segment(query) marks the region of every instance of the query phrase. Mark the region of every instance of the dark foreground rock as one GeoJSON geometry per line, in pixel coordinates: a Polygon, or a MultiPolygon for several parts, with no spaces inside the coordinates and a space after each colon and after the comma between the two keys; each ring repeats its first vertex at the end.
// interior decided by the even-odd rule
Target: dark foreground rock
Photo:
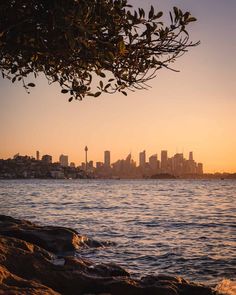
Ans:
{"type": "Polygon", "coordinates": [[[161,275],[157,276],[147,276],[138,280],[132,279],[126,271],[120,267],[114,264],[93,264],[90,260],[68,256],[58,257],[57,254],[66,251],[79,250],[84,244],[84,240],[73,230],[65,228],[37,226],[30,222],[17,220],[6,216],[0,216],[0,294],[63,294],[80,295],[84,294],[141,295],[210,295],[218,294],[208,287],[191,283],[181,278],[161,275]]]}
{"type": "Polygon", "coordinates": [[[40,226],[25,220],[15,219],[11,217],[3,215],[0,215],[0,234],[6,236],[18,238],[37,245],[45,249],[54,253],[58,254],[76,251],[82,247],[103,247],[107,243],[102,243],[88,238],[85,236],[79,235],[75,230],[63,227],[51,226],[40,226]]]}

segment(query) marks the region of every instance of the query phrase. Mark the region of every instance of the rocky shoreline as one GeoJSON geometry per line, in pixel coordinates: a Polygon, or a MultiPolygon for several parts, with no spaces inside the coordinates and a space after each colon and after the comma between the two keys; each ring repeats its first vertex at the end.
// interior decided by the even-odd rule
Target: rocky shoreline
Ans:
{"type": "Polygon", "coordinates": [[[43,294],[88,295],[96,294],[105,295],[183,295],[213,295],[220,294],[207,286],[193,283],[179,277],[173,277],[164,275],[148,276],[137,279],[132,278],[127,271],[117,265],[109,263],[96,264],[89,260],[74,256],[75,252],[79,253],[80,249],[87,247],[102,247],[107,245],[80,235],[74,229],[54,226],[40,226],[28,221],[16,219],[4,215],[0,215],[0,294],[19,295],[25,294],[30,295],[39,295],[43,294]]]}

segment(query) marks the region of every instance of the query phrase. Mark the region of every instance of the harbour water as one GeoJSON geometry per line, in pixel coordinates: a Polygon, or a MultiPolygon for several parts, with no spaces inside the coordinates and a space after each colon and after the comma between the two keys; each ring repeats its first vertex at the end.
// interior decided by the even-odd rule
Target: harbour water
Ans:
{"type": "Polygon", "coordinates": [[[80,233],[100,241],[108,241],[113,242],[107,247],[96,249],[85,249],[79,255],[89,258],[96,262],[114,262],[124,267],[134,275],[161,274],[179,275],[196,282],[201,282],[214,285],[224,279],[234,280],[236,272],[236,181],[231,180],[113,180],[0,180],[0,214],[9,215],[16,218],[22,218],[45,225],[47,224],[64,226],[74,228],[80,233]]]}

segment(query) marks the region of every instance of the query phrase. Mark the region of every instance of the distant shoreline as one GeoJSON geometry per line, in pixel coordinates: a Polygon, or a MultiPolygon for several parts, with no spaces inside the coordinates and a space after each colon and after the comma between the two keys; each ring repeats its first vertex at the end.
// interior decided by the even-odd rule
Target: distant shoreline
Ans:
{"type": "Polygon", "coordinates": [[[234,173],[233,175],[225,176],[214,176],[214,175],[199,177],[200,178],[194,177],[165,177],[167,178],[162,177],[158,178],[159,177],[151,178],[121,178],[123,177],[117,178],[111,178],[113,177],[108,178],[104,178],[98,177],[99,178],[94,177],[80,178],[50,178],[52,177],[44,178],[26,178],[20,177],[10,178],[4,177],[6,178],[0,178],[0,180],[59,180],[57,181],[64,180],[74,180],[72,181],[79,180],[77,181],[84,180],[118,180],[116,181],[123,180],[137,180],[137,181],[141,180],[145,181],[154,180],[171,180],[175,181],[190,180],[197,180],[195,181],[202,180],[206,180],[204,181],[211,180],[223,180],[221,181],[228,180],[236,180],[236,176],[234,173]]]}

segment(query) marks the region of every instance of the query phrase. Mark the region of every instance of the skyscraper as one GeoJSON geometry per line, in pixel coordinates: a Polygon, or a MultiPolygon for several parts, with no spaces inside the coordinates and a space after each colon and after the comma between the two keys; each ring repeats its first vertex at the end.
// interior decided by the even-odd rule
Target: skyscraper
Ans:
{"type": "Polygon", "coordinates": [[[197,169],[197,167],[196,163],[193,159],[193,152],[189,152],[189,153],[188,168],[187,166],[188,170],[187,168],[188,173],[193,174],[195,174],[197,169]]]}
{"type": "Polygon", "coordinates": [[[87,172],[88,165],[88,161],[87,156],[88,148],[89,147],[85,146],[85,169],[87,172]]]}
{"type": "Polygon", "coordinates": [[[64,154],[60,155],[59,160],[59,162],[61,166],[66,167],[68,166],[68,156],[66,155],[62,155],[64,154]]]}
{"type": "Polygon", "coordinates": [[[38,162],[40,158],[40,154],[39,151],[36,151],[36,159],[38,162]]]}
{"type": "Polygon", "coordinates": [[[167,150],[162,150],[161,153],[161,172],[163,173],[167,173],[168,167],[168,159],[167,150]]]}
{"type": "Polygon", "coordinates": [[[104,154],[104,166],[106,167],[110,167],[110,151],[105,151],[104,154]]]}
{"type": "Polygon", "coordinates": [[[174,155],[173,160],[173,171],[174,175],[179,176],[184,174],[184,158],[182,153],[178,153],[174,155]]]}
{"type": "Polygon", "coordinates": [[[193,152],[189,152],[189,160],[192,161],[193,161],[193,152]]]}
{"type": "Polygon", "coordinates": [[[143,168],[145,167],[146,163],[146,152],[144,149],[144,151],[139,153],[139,166],[143,168]]]}
{"type": "Polygon", "coordinates": [[[197,174],[202,175],[203,173],[203,164],[202,163],[198,163],[197,166],[197,174]]]}
{"type": "Polygon", "coordinates": [[[149,158],[149,164],[150,168],[154,171],[158,169],[158,165],[157,154],[155,154],[150,157],[149,158]]]}

